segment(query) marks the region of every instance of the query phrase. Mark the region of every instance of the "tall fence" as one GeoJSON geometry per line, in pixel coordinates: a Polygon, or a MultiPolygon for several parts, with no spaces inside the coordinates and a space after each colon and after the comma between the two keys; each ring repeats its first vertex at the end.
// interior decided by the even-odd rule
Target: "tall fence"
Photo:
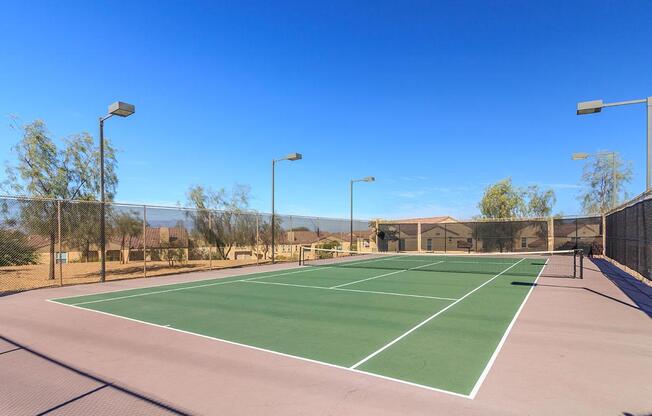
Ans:
{"type": "Polygon", "coordinates": [[[604,233],[602,216],[587,216],[585,217],[578,217],[556,218],[553,221],[553,245],[552,249],[556,250],[577,249],[581,249],[587,254],[601,255],[604,253],[603,238],[604,233]]]}
{"type": "MultiPolygon", "coordinates": [[[[582,248],[586,253],[603,254],[650,280],[652,273],[652,192],[637,198],[603,216],[568,217],[549,219],[443,222],[382,222],[354,221],[354,232],[350,233],[348,219],[277,215],[275,223],[277,261],[297,260],[301,246],[348,249],[364,251],[487,252],[522,252],[582,248]],[[603,235],[607,245],[603,250],[603,235]]],[[[112,280],[269,263],[271,259],[271,215],[267,213],[192,209],[188,208],[108,203],[106,207],[106,280],[112,280]]],[[[33,288],[100,281],[100,204],[95,201],[69,201],[13,197],[0,197],[0,295],[33,288]]]]}
{"type": "Polygon", "coordinates": [[[422,222],[407,223],[401,222],[396,223],[384,222],[378,224],[378,251],[470,252],[524,252],[573,249],[578,248],[598,254],[602,254],[602,216],[597,216],[583,217],[544,219],[447,222],[432,223],[422,222]]]}
{"type": "MultiPolygon", "coordinates": [[[[225,211],[106,203],[106,280],[145,277],[184,272],[269,263],[271,259],[271,215],[266,213],[225,211]]],[[[9,197],[0,197],[0,295],[34,288],[100,281],[100,203],[93,201],[70,201],[9,197]]],[[[276,233],[275,248],[277,261],[297,260],[301,245],[375,251],[374,233],[368,221],[354,221],[354,231],[351,237],[349,220],[298,216],[276,215],[275,224],[276,233]]]]}
{"type": "Polygon", "coordinates": [[[605,220],[606,228],[606,256],[649,280],[652,280],[652,192],[648,192],[637,197],[612,211],[607,213],[605,220]]]}

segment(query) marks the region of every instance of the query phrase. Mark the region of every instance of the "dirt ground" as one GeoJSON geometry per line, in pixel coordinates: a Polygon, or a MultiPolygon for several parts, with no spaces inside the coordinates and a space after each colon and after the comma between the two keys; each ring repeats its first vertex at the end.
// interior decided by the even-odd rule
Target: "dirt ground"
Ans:
{"type": "MultiPolygon", "coordinates": [[[[49,279],[49,264],[44,264],[0,267],[0,293],[11,293],[30,289],[99,282],[100,276],[100,262],[88,262],[86,263],[68,263],[55,266],[55,279],[49,279]]],[[[126,264],[118,262],[106,262],[106,281],[157,276],[207,270],[237,267],[257,264],[256,259],[247,259],[245,260],[214,260],[210,262],[206,260],[191,260],[171,265],[166,261],[148,261],[145,265],[144,261],[132,261],[126,264]]]]}

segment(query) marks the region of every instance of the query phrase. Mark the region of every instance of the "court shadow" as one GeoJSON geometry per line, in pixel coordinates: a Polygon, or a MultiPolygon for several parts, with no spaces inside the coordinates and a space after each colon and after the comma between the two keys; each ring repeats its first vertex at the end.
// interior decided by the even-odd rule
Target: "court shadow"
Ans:
{"type": "Polygon", "coordinates": [[[592,259],[593,264],[599,269],[601,273],[623,292],[634,303],[652,319],[652,287],[645,284],[606,260],[602,259],[592,259]]]}
{"type": "MultiPolygon", "coordinates": [[[[172,415],[176,415],[185,416],[189,414],[157,400],[150,398],[79,369],[73,367],[49,356],[25,346],[4,336],[0,335],[0,341],[4,341],[13,347],[2,352],[0,357],[5,357],[13,353],[20,351],[27,352],[37,360],[42,360],[82,377],[82,378],[99,384],[100,385],[69,399],[61,401],[38,413],[38,415],[60,412],[66,413],[66,406],[76,404],[80,400],[90,397],[106,389],[109,389],[116,393],[119,401],[120,396],[129,398],[136,400],[130,409],[141,414],[158,413],[166,413],[172,415]]],[[[102,407],[102,413],[105,414],[112,404],[101,399],[97,399],[102,407]]],[[[44,391],[43,395],[56,394],[56,391],[60,386],[52,388],[52,391],[44,391]]],[[[29,373],[33,377],[39,377],[39,374],[29,373]]],[[[120,404],[115,403],[117,409],[121,408],[120,404]]],[[[91,404],[91,411],[94,405],[91,404]]],[[[55,386],[57,382],[52,382],[55,386]]]]}
{"type": "Polygon", "coordinates": [[[571,289],[584,290],[607,299],[629,307],[638,310],[645,312],[645,311],[637,306],[622,301],[618,299],[600,292],[594,290],[586,287],[574,286],[553,285],[545,284],[534,283],[513,281],[511,284],[517,286],[536,286],[547,287],[560,288],[571,289]]]}

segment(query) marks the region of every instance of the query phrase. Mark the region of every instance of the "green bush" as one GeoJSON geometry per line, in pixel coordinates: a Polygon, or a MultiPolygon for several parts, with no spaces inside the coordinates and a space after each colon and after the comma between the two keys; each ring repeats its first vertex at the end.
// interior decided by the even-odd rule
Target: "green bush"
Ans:
{"type": "Polygon", "coordinates": [[[35,248],[29,245],[26,236],[21,232],[0,229],[0,266],[10,266],[36,264],[37,262],[38,256],[35,248]]]}

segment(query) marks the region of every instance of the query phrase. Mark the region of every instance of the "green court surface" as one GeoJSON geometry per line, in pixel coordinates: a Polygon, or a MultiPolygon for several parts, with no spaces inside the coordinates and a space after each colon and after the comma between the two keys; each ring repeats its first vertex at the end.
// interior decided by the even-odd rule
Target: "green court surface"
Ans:
{"type": "Polygon", "coordinates": [[[432,255],[374,259],[319,267],[307,266],[278,271],[52,300],[58,303],[117,316],[292,356],[359,372],[367,373],[471,398],[475,396],[520,308],[545,265],[544,261],[532,258],[495,259],[490,257],[468,258],[432,255]]]}

